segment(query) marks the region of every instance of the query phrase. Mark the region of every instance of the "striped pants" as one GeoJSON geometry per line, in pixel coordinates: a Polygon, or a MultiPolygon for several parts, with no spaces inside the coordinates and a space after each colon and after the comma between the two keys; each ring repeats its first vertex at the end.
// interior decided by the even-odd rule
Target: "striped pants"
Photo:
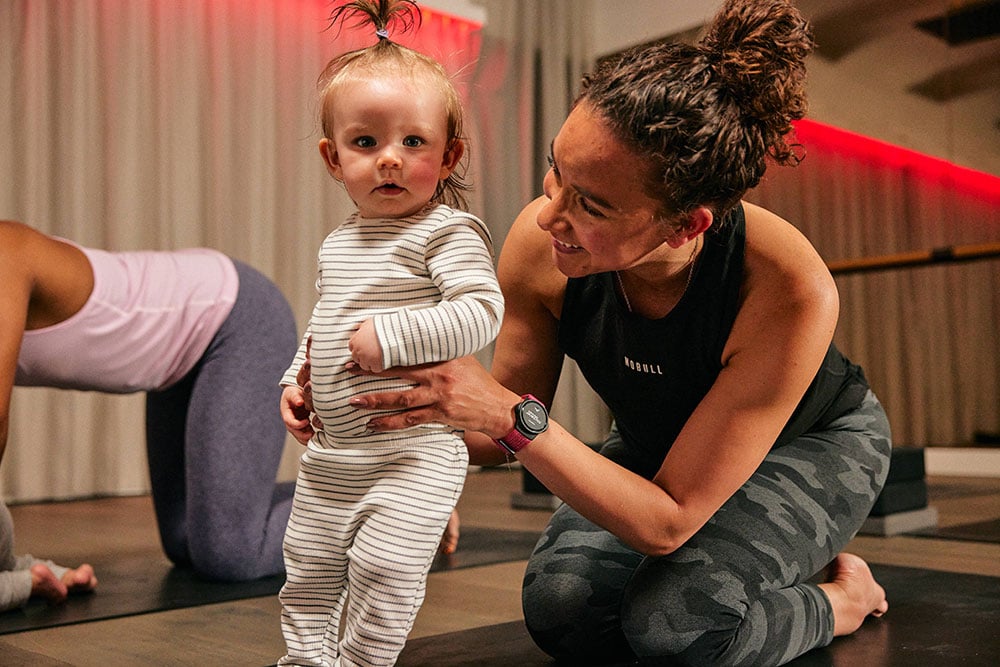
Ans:
{"type": "Polygon", "coordinates": [[[323,449],[310,444],[301,458],[293,505],[284,541],[286,581],[279,595],[282,606],[282,626],[287,653],[277,664],[340,667],[394,665],[424,598],[427,575],[450,515],[461,493],[468,465],[468,453],[460,435],[452,433],[419,433],[404,446],[361,449],[323,449]]]}

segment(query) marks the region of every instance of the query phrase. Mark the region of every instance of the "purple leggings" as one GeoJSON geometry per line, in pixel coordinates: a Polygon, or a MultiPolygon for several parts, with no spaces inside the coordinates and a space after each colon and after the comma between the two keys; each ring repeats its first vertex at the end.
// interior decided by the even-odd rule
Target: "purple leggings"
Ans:
{"type": "Polygon", "coordinates": [[[236,581],[283,573],[282,542],[291,506],[294,482],[276,484],[276,476],[287,435],[279,412],[280,378],[294,356],[298,342],[294,316],[285,298],[271,281],[249,266],[234,261],[240,280],[236,303],[199,362],[185,378],[165,390],[148,393],[146,403],[147,450],[154,505],[164,552],[175,565],[190,567],[205,578],[236,581]]]}

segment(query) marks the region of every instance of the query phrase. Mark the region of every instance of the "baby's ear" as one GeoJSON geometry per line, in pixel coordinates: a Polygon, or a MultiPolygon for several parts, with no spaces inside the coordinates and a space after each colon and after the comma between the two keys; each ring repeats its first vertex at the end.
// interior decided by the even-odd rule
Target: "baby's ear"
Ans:
{"type": "Polygon", "coordinates": [[[439,180],[443,180],[449,177],[459,163],[465,149],[464,142],[460,139],[455,139],[444,153],[439,180]]]}
{"type": "Polygon", "coordinates": [[[318,147],[325,165],[333,178],[338,181],[342,181],[342,171],[335,145],[330,139],[325,137],[320,139],[318,147]]]}

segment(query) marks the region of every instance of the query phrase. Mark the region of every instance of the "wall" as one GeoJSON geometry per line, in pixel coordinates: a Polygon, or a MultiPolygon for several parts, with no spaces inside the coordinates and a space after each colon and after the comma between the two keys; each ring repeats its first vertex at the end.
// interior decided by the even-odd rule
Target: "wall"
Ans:
{"type": "MultiPolygon", "coordinates": [[[[1000,62],[996,57],[999,37],[953,48],[912,26],[918,20],[936,15],[947,8],[948,0],[912,0],[874,5],[856,0],[799,0],[795,3],[815,26],[820,49],[809,62],[810,118],[996,175],[1000,175],[1000,62]],[[954,94],[945,101],[920,92],[941,76],[954,76],[954,94]],[[978,67],[987,71],[968,72],[978,67]]],[[[722,3],[717,0],[691,0],[677,4],[652,0],[592,0],[595,54],[601,55],[694,28],[708,22],[722,3]]]]}

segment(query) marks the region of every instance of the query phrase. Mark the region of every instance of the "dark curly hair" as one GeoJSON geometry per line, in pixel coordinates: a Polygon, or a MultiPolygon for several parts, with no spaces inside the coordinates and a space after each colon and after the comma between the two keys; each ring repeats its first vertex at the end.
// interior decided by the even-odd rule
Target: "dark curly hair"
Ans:
{"type": "Polygon", "coordinates": [[[719,217],[738,203],[743,194],[761,181],[769,159],[783,166],[800,162],[799,146],[786,138],[792,130],[792,121],[804,117],[806,110],[804,62],[815,46],[810,28],[799,12],[786,0],[728,0],[697,44],[663,43],[633,48],[616,59],[600,64],[592,74],[585,76],[577,104],[586,104],[598,112],[621,140],[654,165],[647,182],[648,194],[663,204],[665,217],[706,205],[719,217]]]}

